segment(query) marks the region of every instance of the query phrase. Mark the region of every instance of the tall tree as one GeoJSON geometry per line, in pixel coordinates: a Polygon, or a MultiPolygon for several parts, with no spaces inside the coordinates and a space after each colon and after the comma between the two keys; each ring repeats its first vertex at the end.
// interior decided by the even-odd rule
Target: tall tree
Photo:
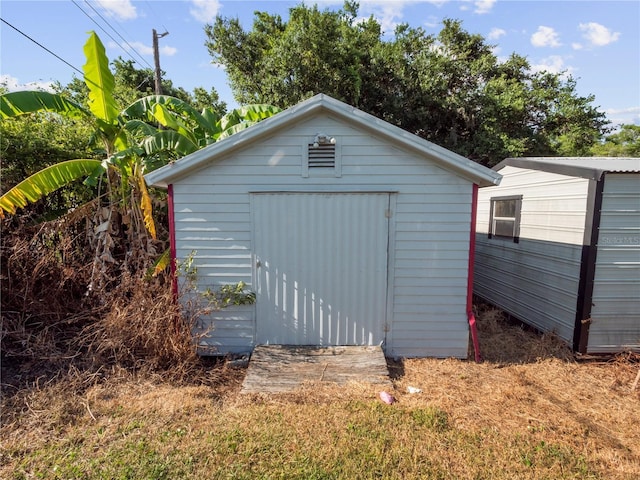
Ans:
{"type": "Polygon", "coordinates": [[[606,137],[604,142],[593,147],[591,153],[598,156],[627,157],[640,157],[640,125],[626,124],[622,124],[618,132],[612,134],[606,137]]]}
{"type": "Polygon", "coordinates": [[[482,36],[465,31],[459,21],[445,20],[441,31],[436,35],[427,34],[423,29],[400,25],[388,41],[383,35],[380,24],[372,17],[358,21],[358,5],[347,1],[342,9],[335,11],[302,4],[290,9],[288,21],[265,12],[256,12],[252,28],[245,32],[238,19],[218,17],[205,28],[207,47],[214,61],[225,66],[236,99],[240,102],[270,103],[285,108],[317,93],[325,93],[373,114],[407,130],[486,165],[492,165],[508,156],[537,155],[584,155],[607,130],[606,116],[592,105],[593,96],[579,96],[574,78],[547,72],[532,72],[527,59],[514,53],[505,61],[500,61],[482,36]]]}

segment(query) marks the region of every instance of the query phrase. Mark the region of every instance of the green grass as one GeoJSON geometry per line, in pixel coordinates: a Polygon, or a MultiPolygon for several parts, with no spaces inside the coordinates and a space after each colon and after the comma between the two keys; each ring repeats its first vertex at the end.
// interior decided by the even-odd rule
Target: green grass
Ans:
{"type": "Polygon", "coordinates": [[[73,425],[62,435],[53,437],[35,449],[5,451],[4,460],[10,459],[15,467],[11,478],[82,479],[162,479],[185,478],[256,479],[444,479],[463,478],[512,479],[516,478],[591,479],[602,478],[583,455],[567,446],[540,441],[539,435],[505,435],[492,430],[468,431],[456,427],[449,421],[447,412],[435,407],[413,408],[383,405],[378,401],[349,400],[317,405],[285,402],[271,403],[253,403],[233,408],[212,408],[197,415],[162,416],[150,414],[142,418],[125,417],[115,424],[113,412],[106,411],[96,417],[98,425],[89,423],[73,425]]]}

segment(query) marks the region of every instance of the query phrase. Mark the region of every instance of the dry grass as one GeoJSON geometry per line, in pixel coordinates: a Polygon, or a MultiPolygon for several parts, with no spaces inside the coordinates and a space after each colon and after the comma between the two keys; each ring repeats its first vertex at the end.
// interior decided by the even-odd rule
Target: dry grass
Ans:
{"type": "Polygon", "coordinates": [[[480,313],[479,324],[485,362],[481,364],[461,360],[413,359],[392,364],[397,403],[389,406],[380,402],[374,386],[356,383],[343,388],[309,384],[296,393],[277,395],[238,395],[245,370],[232,369],[224,361],[194,370],[180,382],[168,381],[162,375],[136,372],[113,366],[97,374],[72,370],[47,384],[38,384],[4,398],[0,474],[2,478],[442,478],[485,478],[524,479],[569,478],[634,479],[640,477],[640,391],[631,389],[640,364],[638,357],[630,355],[576,362],[564,346],[551,336],[543,337],[508,324],[492,309],[480,313]],[[422,389],[420,394],[407,394],[408,385],[422,389]]]}

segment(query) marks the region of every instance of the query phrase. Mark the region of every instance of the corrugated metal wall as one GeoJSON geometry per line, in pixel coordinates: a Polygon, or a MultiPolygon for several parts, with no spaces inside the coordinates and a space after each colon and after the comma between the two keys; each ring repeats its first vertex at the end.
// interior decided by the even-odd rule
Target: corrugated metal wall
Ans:
{"type": "Polygon", "coordinates": [[[285,193],[281,194],[253,194],[252,198],[257,304],[257,344],[331,345],[380,345],[385,339],[387,273],[388,222],[389,194],[354,194],[340,193],[324,194],[285,193]]]}
{"type": "Polygon", "coordinates": [[[588,345],[587,351],[591,353],[619,351],[629,349],[640,350],[640,174],[606,174],[605,179],[597,252],[596,267],[588,345]]]}
{"type": "Polygon", "coordinates": [[[474,289],[475,293],[520,319],[544,331],[554,331],[567,342],[572,342],[575,321],[588,191],[588,180],[584,179],[508,166],[499,171],[504,176],[500,186],[481,188],[479,192],[474,289]],[[522,194],[522,205],[519,244],[504,238],[488,238],[490,197],[506,196],[522,194]]]}

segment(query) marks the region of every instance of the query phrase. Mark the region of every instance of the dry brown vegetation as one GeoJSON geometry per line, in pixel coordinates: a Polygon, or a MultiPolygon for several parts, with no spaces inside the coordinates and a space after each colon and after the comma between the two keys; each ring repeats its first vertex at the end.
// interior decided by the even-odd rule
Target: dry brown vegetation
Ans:
{"type": "Polygon", "coordinates": [[[410,359],[389,363],[397,403],[383,405],[374,386],[365,384],[335,385],[309,384],[296,393],[276,395],[240,395],[245,369],[233,369],[228,362],[196,358],[163,281],[144,283],[122,275],[118,289],[94,304],[81,287],[82,269],[63,262],[58,254],[46,261],[34,254],[33,243],[3,243],[2,408],[0,478],[319,478],[555,478],[634,479],[640,477],[640,387],[633,388],[640,364],[638,355],[578,359],[552,335],[540,335],[507,322],[500,312],[482,305],[477,311],[483,363],[451,359],[410,359]],[[408,386],[420,388],[423,393],[409,394],[408,386]],[[44,272],[20,279],[27,272],[44,272]],[[33,303],[40,295],[47,302],[33,303]]]}

